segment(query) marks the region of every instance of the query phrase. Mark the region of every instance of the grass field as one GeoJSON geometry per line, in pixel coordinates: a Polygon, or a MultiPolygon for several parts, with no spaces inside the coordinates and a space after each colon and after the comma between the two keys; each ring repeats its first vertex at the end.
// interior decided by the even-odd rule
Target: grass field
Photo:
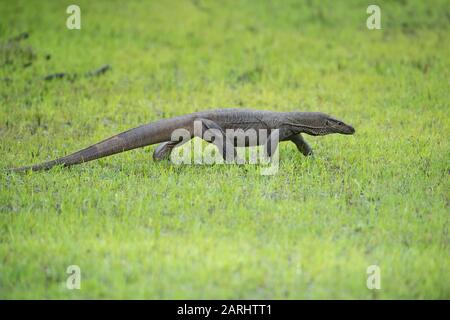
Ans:
{"type": "Polygon", "coordinates": [[[71,298],[150,298],[337,299],[450,298],[449,202],[450,118],[450,9],[447,1],[376,1],[381,9],[382,30],[368,30],[366,25],[368,1],[353,1],[75,1],[81,7],[81,30],[66,29],[66,1],[0,1],[0,153],[0,298],[71,298]],[[154,146],[132,151],[78,166],[24,174],[9,173],[4,169],[41,162],[73,152],[117,133],[160,118],[220,107],[241,107],[282,111],[323,111],[342,119],[357,128],[354,136],[305,137],[315,150],[315,158],[304,158],[291,143],[280,146],[280,169],[275,176],[261,176],[256,165],[179,165],[151,160],[154,146]],[[101,76],[43,81],[44,76],[57,72],[82,74],[108,63],[113,68],[101,76]],[[78,265],[81,270],[81,290],[66,289],[67,266],[78,265]],[[381,290],[367,289],[367,268],[372,264],[380,267],[381,290]],[[29,37],[20,41],[7,40],[28,31],[29,37]]]}

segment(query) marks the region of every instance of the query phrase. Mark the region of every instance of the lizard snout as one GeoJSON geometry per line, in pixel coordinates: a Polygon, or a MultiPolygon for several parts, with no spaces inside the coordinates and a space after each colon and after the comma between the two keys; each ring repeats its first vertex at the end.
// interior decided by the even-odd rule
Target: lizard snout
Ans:
{"type": "Polygon", "coordinates": [[[343,124],[343,127],[342,125],[340,129],[339,127],[339,133],[347,135],[351,135],[355,133],[355,130],[353,126],[345,124],[343,124]]]}
{"type": "Polygon", "coordinates": [[[355,132],[355,131],[354,127],[350,126],[348,126],[348,130],[349,134],[354,134],[355,132]]]}

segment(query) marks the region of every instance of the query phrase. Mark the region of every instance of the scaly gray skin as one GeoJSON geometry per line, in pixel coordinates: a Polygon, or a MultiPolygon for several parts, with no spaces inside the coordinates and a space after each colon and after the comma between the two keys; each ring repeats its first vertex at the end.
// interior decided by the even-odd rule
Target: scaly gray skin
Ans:
{"type": "Polygon", "coordinates": [[[346,134],[351,134],[355,132],[354,128],[326,114],[313,112],[279,112],[238,109],[222,109],[195,113],[157,121],[121,133],[67,156],[40,164],[12,169],[13,171],[46,170],[56,165],[70,166],[90,161],[129,150],[154,144],[161,143],[155,150],[153,157],[156,160],[168,159],[173,149],[189,140],[171,141],[173,131],[177,129],[185,129],[189,134],[189,139],[198,136],[203,138],[202,133],[194,132],[194,121],[201,121],[202,127],[202,132],[212,128],[215,136],[205,140],[211,143],[215,142],[216,136],[220,135],[224,142],[221,146],[222,157],[226,158],[230,154],[227,150],[232,149],[233,156],[235,153],[234,147],[244,146],[237,144],[237,139],[230,140],[225,133],[227,129],[258,130],[263,129],[267,130],[267,135],[252,144],[251,141],[245,141],[245,146],[264,145],[269,158],[276,149],[278,142],[271,146],[270,136],[278,128],[279,141],[292,141],[297,147],[300,152],[306,156],[313,155],[310,147],[300,134],[303,133],[315,136],[335,133],[346,134]]]}

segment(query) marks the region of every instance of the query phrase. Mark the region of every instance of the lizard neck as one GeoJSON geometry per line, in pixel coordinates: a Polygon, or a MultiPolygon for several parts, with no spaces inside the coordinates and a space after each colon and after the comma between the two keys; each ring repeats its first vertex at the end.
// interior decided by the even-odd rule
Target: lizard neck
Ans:
{"type": "Polygon", "coordinates": [[[291,112],[293,113],[288,113],[283,117],[281,122],[281,126],[297,134],[300,133],[305,133],[311,135],[321,135],[325,133],[326,129],[317,121],[316,117],[317,113],[301,112],[303,113],[297,112],[291,112]]]}

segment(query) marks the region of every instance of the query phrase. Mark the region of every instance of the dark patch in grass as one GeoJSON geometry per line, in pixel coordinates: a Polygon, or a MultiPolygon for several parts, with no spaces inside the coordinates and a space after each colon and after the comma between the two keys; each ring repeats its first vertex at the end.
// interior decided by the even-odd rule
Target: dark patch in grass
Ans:
{"type": "Polygon", "coordinates": [[[17,64],[23,67],[27,67],[31,65],[32,61],[36,59],[36,54],[31,46],[24,46],[21,41],[27,39],[30,35],[26,32],[24,32],[12,38],[11,38],[2,44],[0,44],[0,67],[4,68],[9,66],[15,69],[17,64]]]}
{"type": "MultiPolygon", "coordinates": [[[[75,73],[71,73],[59,72],[57,73],[50,74],[44,77],[44,80],[47,81],[58,79],[67,79],[71,81],[77,80],[78,76],[79,75],[75,73]]],[[[85,74],[85,77],[96,77],[101,75],[105,73],[112,68],[109,64],[106,64],[97,69],[90,71],[85,74]]]]}
{"type": "Polygon", "coordinates": [[[76,74],[72,74],[61,72],[57,73],[50,74],[44,77],[44,80],[49,81],[49,80],[60,79],[66,78],[70,80],[74,80],[76,78],[76,74]]]}
{"type": "Polygon", "coordinates": [[[107,64],[102,66],[97,69],[90,71],[86,73],[86,77],[95,77],[101,75],[105,73],[112,68],[111,67],[109,64],[107,64]]]}
{"type": "Polygon", "coordinates": [[[260,80],[263,72],[263,68],[260,66],[258,66],[253,69],[243,73],[237,78],[237,82],[252,83],[254,83],[260,80]]]}

